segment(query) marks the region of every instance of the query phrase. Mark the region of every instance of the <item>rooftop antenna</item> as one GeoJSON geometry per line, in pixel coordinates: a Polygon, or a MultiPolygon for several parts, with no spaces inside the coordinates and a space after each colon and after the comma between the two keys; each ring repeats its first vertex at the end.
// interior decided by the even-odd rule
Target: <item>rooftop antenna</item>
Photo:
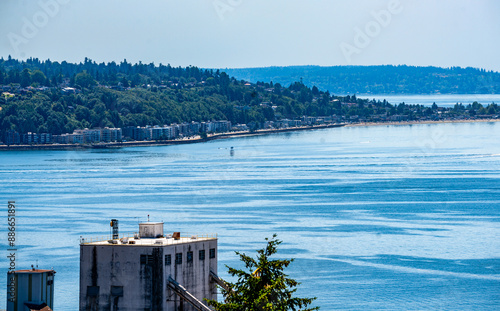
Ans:
{"type": "Polygon", "coordinates": [[[36,260],[36,267],[38,270],[38,260],[36,260]]]}
{"type": "Polygon", "coordinates": [[[112,239],[114,240],[119,238],[118,229],[118,220],[116,219],[112,219],[110,223],[110,225],[112,228],[112,239]]]}

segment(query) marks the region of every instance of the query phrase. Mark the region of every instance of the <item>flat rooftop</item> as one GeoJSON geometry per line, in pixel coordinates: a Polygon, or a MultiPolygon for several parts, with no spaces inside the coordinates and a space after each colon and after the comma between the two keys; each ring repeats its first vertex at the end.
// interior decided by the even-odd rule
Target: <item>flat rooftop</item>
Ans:
{"type": "Polygon", "coordinates": [[[23,270],[18,270],[8,273],[15,273],[13,274],[22,273],[29,273],[33,274],[34,273],[38,273],[55,272],[54,270],[42,269],[25,269],[23,270]]]}
{"type": "Polygon", "coordinates": [[[142,238],[126,237],[119,239],[112,240],[111,238],[82,238],[80,245],[90,245],[113,246],[131,246],[129,247],[138,246],[162,246],[192,243],[203,241],[216,240],[218,235],[214,234],[212,235],[196,235],[185,237],[180,237],[178,240],[168,236],[167,237],[153,238],[142,238]]]}

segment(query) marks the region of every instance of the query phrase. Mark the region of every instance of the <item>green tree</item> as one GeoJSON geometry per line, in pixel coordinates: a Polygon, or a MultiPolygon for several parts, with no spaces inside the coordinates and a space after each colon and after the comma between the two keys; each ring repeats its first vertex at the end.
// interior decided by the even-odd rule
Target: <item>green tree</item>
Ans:
{"type": "Polygon", "coordinates": [[[33,83],[37,83],[40,85],[45,85],[47,79],[45,75],[42,71],[38,70],[35,70],[31,75],[31,79],[33,83]]]}
{"type": "Polygon", "coordinates": [[[85,70],[82,72],[78,73],[75,77],[75,85],[76,85],[82,88],[90,88],[90,87],[95,85],[96,83],[95,81],[90,74],[88,74],[85,70]]]}
{"type": "Polygon", "coordinates": [[[20,82],[22,87],[26,87],[30,85],[31,83],[31,76],[29,71],[26,67],[21,73],[21,78],[20,82]]]}
{"type": "Polygon", "coordinates": [[[90,111],[87,107],[80,105],[76,107],[75,114],[76,118],[78,121],[87,120],[87,122],[90,118],[90,111]]]}
{"type": "Polygon", "coordinates": [[[121,81],[123,87],[128,88],[130,86],[128,80],[125,78],[127,77],[123,77],[121,81]]]}
{"type": "Polygon", "coordinates": [[[225,299],[225,303],[220,303],[214,300],[207,300],[209,305],[214,307],[218,311],[228,311],[232,310],[243,311],[276,311],[297,310],[310,311],[319,309],[319,307],[307,308],[316,298],[299,298],[293,297],[299,283],[285,274],[283,270],[290,265],[293,259],[288,260],[270,259],[271,256],[277,253],[277,247],[283,242],[276,238],[276,233],[271,240],[266,237],[267,247],[257,251],[258,255],[255,259],[242,253],[236,252],[248,271],[241,270],[228,267],[230,275],[238,279],[236,283],[227,283],[228,289],[221,289],[225,299]]]}
{"type": "Polygon", "coordinates": [[[496,112],[495,106],[497,105],[494,104],[490,104],[492,105],[488,105],[487,109],[487,113],[490,114],[495,114],[496,112]]]}

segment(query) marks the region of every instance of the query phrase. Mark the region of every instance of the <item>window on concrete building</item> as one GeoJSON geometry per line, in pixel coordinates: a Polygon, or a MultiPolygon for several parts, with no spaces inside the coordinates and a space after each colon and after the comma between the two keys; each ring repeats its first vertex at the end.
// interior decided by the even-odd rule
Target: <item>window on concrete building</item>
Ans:
{"type": "Polygon", "coordinates": [[[182,253],[176,253],[175,262],[177,265],[182,264],[182,253]]]}
{"type": "Polygon", "coordinates": [[[199,260],[205,260],[205,250],[200,250],[199,253],[199,260]]]}
{"type": "Polygon", "coordinates": [[[111,296],[122,297],[123,297],[123,286],[111,286],[111,296]]]}
{"type": "Polygon", "coordinates": [[[87,286],[87,297],[94,297],[99,296],[99,286],[87,286]]]}
{"type": "Polygon", "coordinates": [[[140,264],[151,265],[152,265],[153,261],[153,256],[151,255],[147,255],[141,254],[140,257],[140,264]]]}
{"type": "Polygon", "coordinates": [[[215,252],[215,248],[213,248],[209,250],[209,257],[211,258],[215,258],[216,253],[215,252]]]}
{"type": "Polygon", "coordinates": [[[187,254],[187,262],[193,262],[193,253],[192,251],[188,251],[187,254]]]}
{"type": "Polygon", "coordinates": [[[169,254],[167,255],[165,255],[165,265],[171,265],[171,255],[169,254]]]}

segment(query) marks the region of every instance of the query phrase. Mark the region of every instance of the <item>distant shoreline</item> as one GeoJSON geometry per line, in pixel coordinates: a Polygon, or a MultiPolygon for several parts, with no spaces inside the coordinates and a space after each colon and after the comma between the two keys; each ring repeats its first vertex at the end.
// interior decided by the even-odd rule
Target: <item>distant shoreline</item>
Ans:
{"type": "Polygon", "coordinates": [[[491,122],[500,122],[500,119],[483,119],[479,120],[449,120],[433,121],[429,120],[423,121],[400,121],[378,122],[362,122],[358,123],[346,124],[345,127],[352,127],[371,126],[394,125],[407,125],[430,124],[436,124],[459,123],[477,123],[482,122],[480,123],[491,122]]]}
{"type": "Polygon", "coordinates": [[[495,122],[500,122],[500,119],[483,119],[481,120],[454,120],[432,121],[401,121],[375,122],[330,124],[310,126],[306,126],[278,129],[268,129],[258,130],[254,132],[247,131],[216,134],[211,135],[206,138],[199,137],[173,140],[149,141],[113,142],[109,143],[89,144],[51,144],[29,145],[0,145],[0,151],[16,151],[39,150],[78,150],[101,149],[108,149],[128,147],[164,146],[173,145],[189,144],[205,142],[220,139],[225,139],[233,137],[256,136],[278,133],[323,129],[329,128],[348,127],[379,126],[388,126],[428,124],[462,123],[495,122]]]}

